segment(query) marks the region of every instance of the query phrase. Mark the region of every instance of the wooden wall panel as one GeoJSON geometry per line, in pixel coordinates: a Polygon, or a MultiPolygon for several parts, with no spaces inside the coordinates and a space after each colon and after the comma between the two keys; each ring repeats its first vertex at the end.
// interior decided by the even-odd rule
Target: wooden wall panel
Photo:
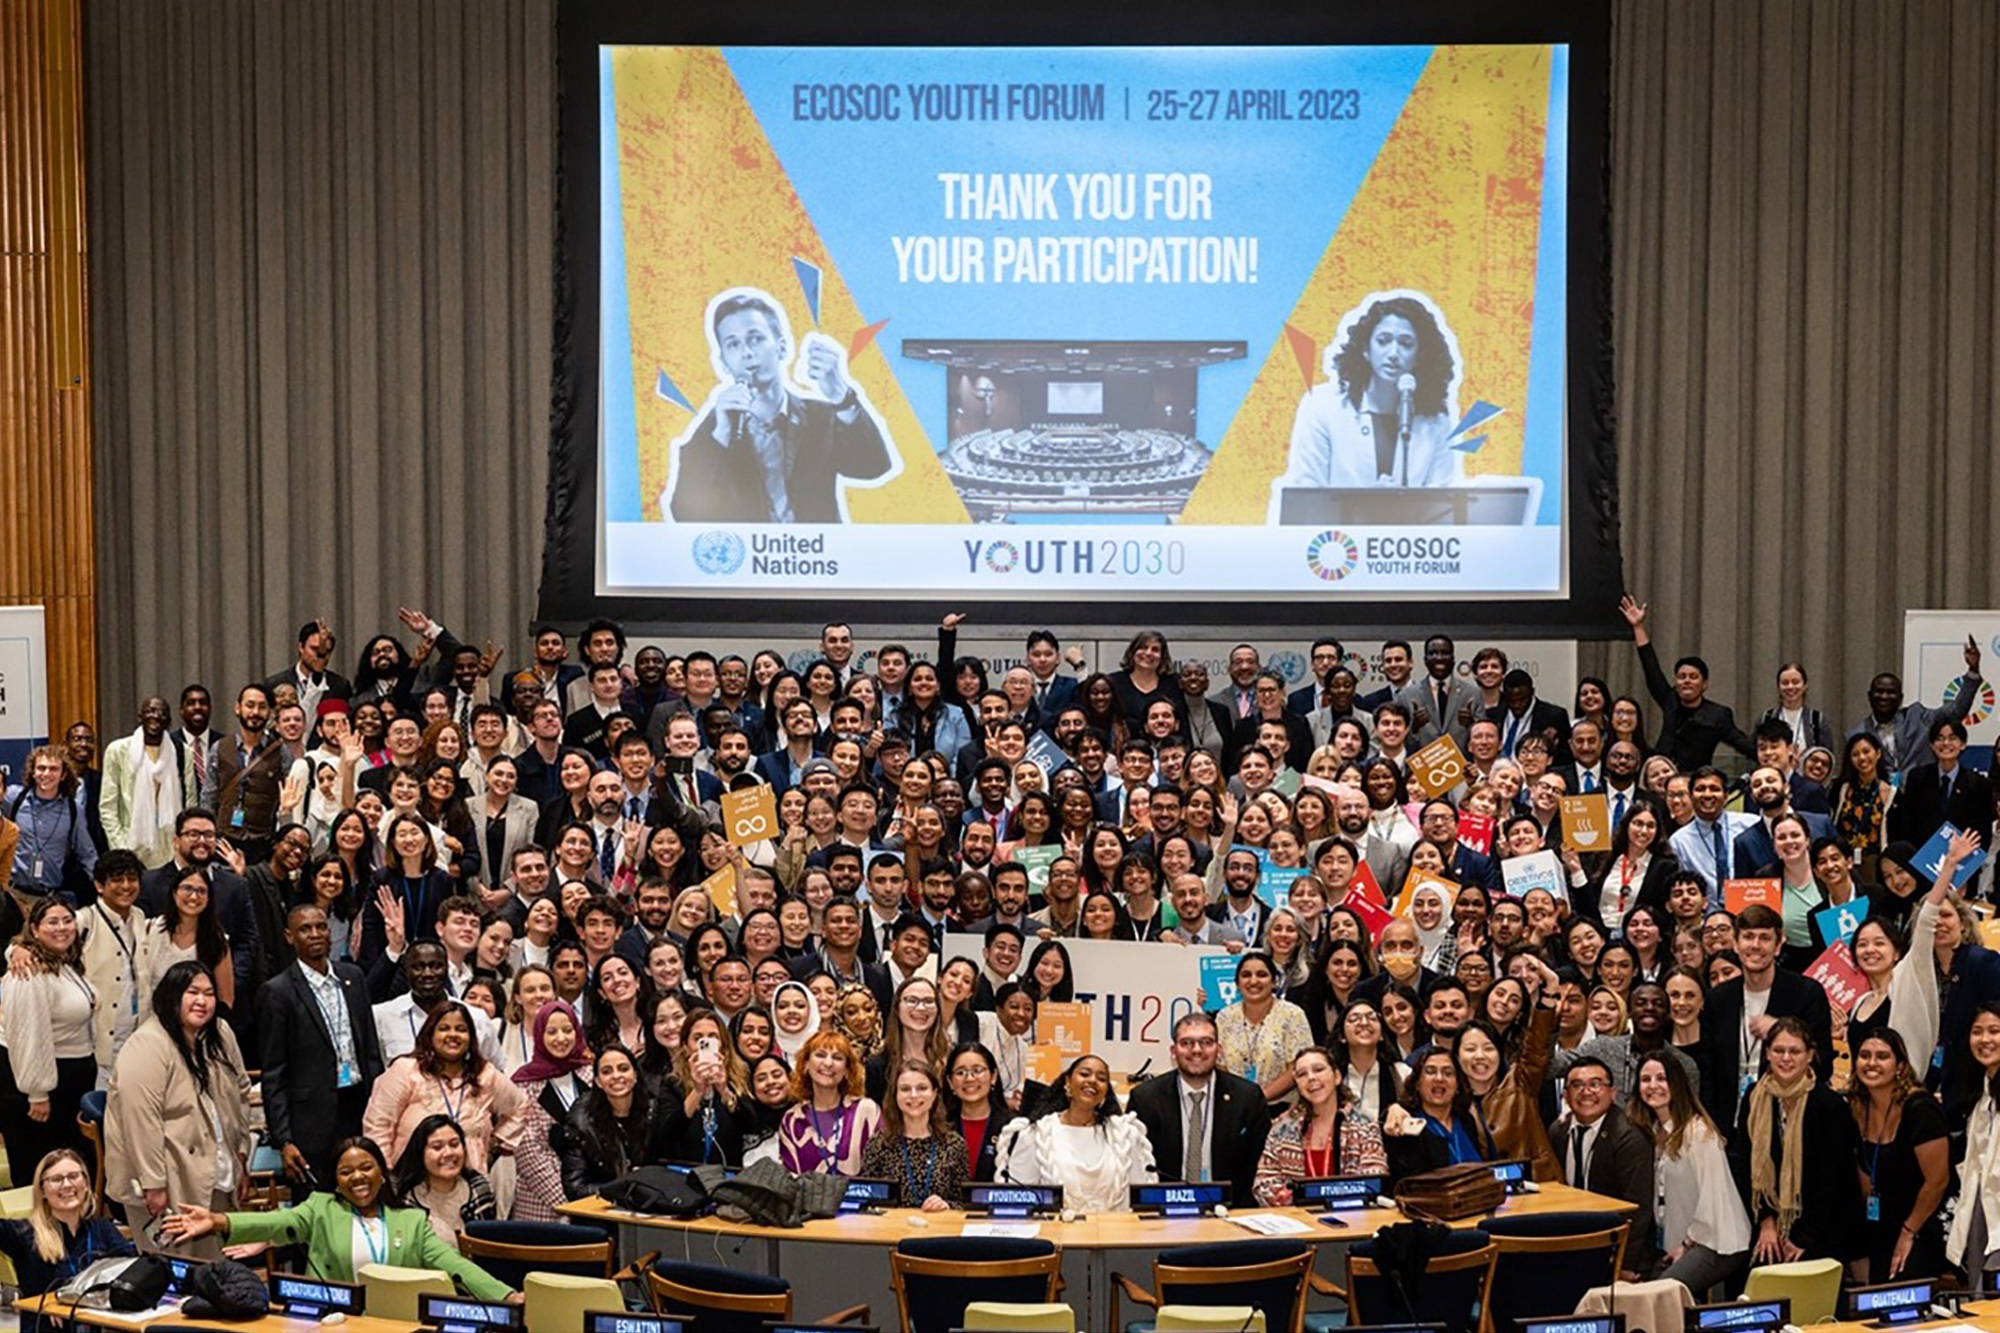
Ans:
{"type": "Polygon", "coordinates": [[[46,606],[51,730],[58,736],[74,720],[96,721],[96,612],[84,210],[80,0],[0,0],[0,603],[46,606]]]}

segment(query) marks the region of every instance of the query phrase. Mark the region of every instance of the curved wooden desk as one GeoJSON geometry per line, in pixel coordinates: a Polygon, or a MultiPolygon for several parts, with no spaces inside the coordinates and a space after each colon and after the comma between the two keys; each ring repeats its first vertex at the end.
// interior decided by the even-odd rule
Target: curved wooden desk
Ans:
{"type": "MultiPolygon", "coordinates": [[[[621,1264],[650,1249],[664,1249],[671,1258],[678,1246],[662,1244],[663,1234],[680,1236],[694,1259],[704,1258],[691,1242],[698,1236],[763,1242],[766,1274],[783,1273],[783,1244],[891,1247],[909,1237],[960,1236],[967,1224],[990,1220],[956,1211],[926,1214],[908,1208],[809,1221],[801,1228],[774,1228],[716,1218],[674,1219],[627,1212],[594,1197],[562,1206],[559,1211],[574,1218],[617,1226],[621,1264]],[[921,1216],[928,1225],[913,1224],[921,1216]]],[[[1081,1327],[1093,1327],[1108,1310],[1109,1264],[1113,1251],[1144,1251],[1252,1239],[1257,1234],[1226,1218],[1165,1219],[1126,1213],[1087,1216],[1070,1223],[1041,1218],[1037,1234],[1063,1249],[1082,1252],[1086,1295],[1079,1305],[1081,1327]]],[[[1296,1219],[1308,1229],[1290,1238],[1314,1245],[1343,1245],[1367,1238],[1405,1217],[1398,1209],[1344,1210],[1337,1214],[1349,1225],[1338,1227],[1319,1222],[1319,1211],[1296,1208],[1234,1209],[1236,1216],[1271,1213],[1296,1219]]],[[[1636,1212],[1631,1203],[1558,1184],[1547,1184],[1539,1192],[1511,1196],[1495,1215],[1509,1217],[1571,1211],[1636,1212]]],[[[1453,1224],[1461,1229],[1475,1226],[1484,1218],[1474,1217],[1453,1224]]],[[[882,1261],[881,1287],[887,1289],[886,1259],[882,1261]]]]}

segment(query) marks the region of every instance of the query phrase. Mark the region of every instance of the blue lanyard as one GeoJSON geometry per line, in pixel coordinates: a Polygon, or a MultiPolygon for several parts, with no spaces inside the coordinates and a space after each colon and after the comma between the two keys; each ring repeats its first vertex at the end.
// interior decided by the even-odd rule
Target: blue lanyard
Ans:
{"type": "Polygon", "coordinates": [[[372,1262],[381,1263],[385,1261],[388,1247],[388,1228],[386,1212],[379,1219],[382,1225],[382,1244],[378,1253],[374,1234],[370,1231],[367,1219],[361,1216],[357,1210],[353,1210],[353,1216],[361,1231],[372,1262]]]}
{"type": "Polygon", "coordinates": [[[435,1078],[446,1114],[454,1123],[463,1126],[463,1120],[459,1112],[465,1105],[471,1090],[470,1080],[462,1080],[460,1098],[455,1106],[451,1100],[442,1077],[435,1078]]]}

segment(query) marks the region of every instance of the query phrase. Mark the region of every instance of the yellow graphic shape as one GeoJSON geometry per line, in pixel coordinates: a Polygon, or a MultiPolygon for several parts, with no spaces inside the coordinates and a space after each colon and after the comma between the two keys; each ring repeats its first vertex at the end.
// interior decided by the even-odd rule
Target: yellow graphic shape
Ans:
{"type": "MultiPolygon", "coordinates": [[[[717,382],[705,326],[707,303],[724,289],[742,286],[762,289],[785,309],[795,341],[815,327],[791,262],[795,255],[821,268],[821,329],[843,347],[867,324],[721,53],[711,49],[635,47],[613,49],[612,74],[617,119],[642,511],[647,520],[660,521],[658,498],[669,482],[673,441],[689,427],[717,382]],[[694,414],[655,393],[656,375],[663,368],[694,406],[694,414]]],[[[863,350],[847,369],[880,416],[901,463],[901,473],[880,486],[844,486],[849,517],[854,522],[970,523],[968,514],[876,344],[863,350]]]]}
{"type": "MultiPolygon", "coordinates": [[[[1532,326],[1552,49],[1522,46],[1437,48],[1289,317],[1325,351],[1343,316],[1372,292],[1410,288],[1429,296],[1456,335],[1462,365],[1456,395],[1460,415],[1481,398],[1506,410],[1469,434],[1489,434],[1488,442],[1467,458],[1467,473],[1519,475],[1532,326]]],[[[1279,327],[1259,373],[1179,521],[1190,524],[1264,524],[1273,480],[1284,473],[1294,417],[1304,391],[1297,361],[1279,327]]]]}

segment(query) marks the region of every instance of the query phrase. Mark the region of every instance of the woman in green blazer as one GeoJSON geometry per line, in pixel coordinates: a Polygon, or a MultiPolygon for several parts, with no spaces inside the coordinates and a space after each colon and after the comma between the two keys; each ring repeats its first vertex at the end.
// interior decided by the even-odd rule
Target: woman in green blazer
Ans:
{"type": "Polygon", "coordinates": [[[424,1211],[401,1206],[389,1191],[389,1173],[381,1149],[370,1139],[355,1136],[335,1148],[335,1193],[316,1192],[297,1206],[265,1212],[216,1212],[192,1203],[180,1203],[162,1224],[162,1235],[175,1242],[218,1233],[236,1243],[263,1242],[307,1246],[309,1275],[326,1280],[355,1283],[362,1265],[372,1262],[402,1267],[438,1269],[448,1273],[474,1298],[489,1301],[521,1299],[518,1294],[437,1238],[424,1211]]]}

